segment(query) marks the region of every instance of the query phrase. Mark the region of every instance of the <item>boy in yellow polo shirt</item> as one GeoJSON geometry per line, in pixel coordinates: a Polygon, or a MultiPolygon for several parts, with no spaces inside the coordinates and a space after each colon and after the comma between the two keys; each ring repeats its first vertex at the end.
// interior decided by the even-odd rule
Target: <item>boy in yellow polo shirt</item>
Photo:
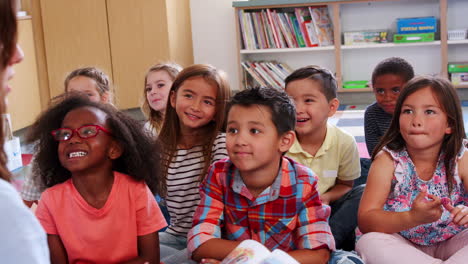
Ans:
{"type": "Polygon", "coordinates": [[[329,222],[336,242],[336,247],[348,250],[354,249],[354,231],[357,225],[357,211],[364,186],[353,187],[353,181],[360,176],[360,160],[357,145],[353,136],[333,125],[327,123],[328,118],[334,115],[339,105],[339,101],[336,97],[337,93],[336,80],[328,70],[315,66],[306,66],[295,71],[285,79],[285,91],[294,99],[297,110],[297,117],[296,130],[297,139],[286,155],[290,157],[312,169],[319,177],[318,189],[322,202],[331,206],[332,210],[329,222]]]}

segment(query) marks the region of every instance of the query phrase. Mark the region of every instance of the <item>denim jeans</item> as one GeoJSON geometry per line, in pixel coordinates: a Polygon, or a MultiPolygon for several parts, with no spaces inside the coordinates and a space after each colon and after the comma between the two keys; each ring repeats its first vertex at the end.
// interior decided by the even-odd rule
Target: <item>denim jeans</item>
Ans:
{"type": "Polygon", "coordinates": [[[360,201],[362,195],[364,190],[365,185],[354,186],[348,193],[343,196],[338,200],[331,203],[331,215],[329,221],[330,226],[332,232],[335,239],[337,249],[354,250],[355,242],[355,229],[357,226],[357,214],[360,201]]]}
{"type": "MultiPolygon", "coordinates": [[[[165,200],[158,195],[156,193],[155,198],[162,213],[168,225],[170,224],[170,217],[166,204],[165,200]]],[[[165,227],[158,231],[161,232],[162,232],[166,230],[168,228],[166,227],[165,227]]]]}
{"type": "Polygon", "coordinates": [[[354,252],[350,252],[341,250],[336,250],[331,253],[330,259],[327,264],[364,264],[363,260],[354,252]]]}
{"type": "Polygon", "coordinates": [[[358,186],[359,185],[364,184],[367,182],[368,174],[370,168],[371,162],[371,160],[367,158],[360,158],[360,161],[361,173],[360,177],[354,180],[354,186],[358,186]]]}
{"type": "Polygon", "coordinates": [[[160,250],[160,258],[162,263],[167,264],[188,264],[195,263],[194,261],[190,260],[186,249],[187,243],[186,237],[178,236],[173,235],[166,232],[159,232],[160,250]]]}

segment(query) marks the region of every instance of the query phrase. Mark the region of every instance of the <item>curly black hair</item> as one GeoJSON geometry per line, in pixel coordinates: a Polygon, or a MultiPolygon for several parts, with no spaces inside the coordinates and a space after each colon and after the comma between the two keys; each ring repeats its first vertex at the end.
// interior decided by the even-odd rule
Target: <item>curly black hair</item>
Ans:
{"type": "Polygon", "coordinates": [[[35,173],[46,187],[50,187],[63,182],[72,177],[71,173],[61,165],[58,155],[58,142],[51,136],[51,131],[60,128],[65,116],[71,111],[79,108],[90,107],[98,109],[107,114],[107,125],[112,132],[112,136],[120,145],[123,149],[122,155],[113,162],[113,170],[126,174],[137,180],[143,180],[154,194],[161,194],[165,193],[165,185],[163,181],[160,169],[160,147],[151,135],[144,130],[141,123],[110,105],[100,103],[92,102],[86,97],[80,94],[72,93],[68,93],[54,98],[50,107],[41,114],[28,131],[26,140],[30,143],[35,142],[35,157],[33,162],[33,166],[35,173]]]}
{"type": "Polygon", "coordinates": [[[374,85],[376,81],[377,77],[387,74],[391,74],[399,76],[406,82],[412,79],[415,75],[414,70],[411,64],[404,59],[399,57],[390,57],[378,63],[378,64],[374,69],[372,75],[372,84],[374,85]]]}

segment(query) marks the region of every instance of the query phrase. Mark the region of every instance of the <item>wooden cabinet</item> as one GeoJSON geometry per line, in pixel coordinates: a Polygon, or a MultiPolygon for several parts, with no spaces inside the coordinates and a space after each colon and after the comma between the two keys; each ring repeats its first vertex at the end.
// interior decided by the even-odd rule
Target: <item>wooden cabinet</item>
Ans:
{"type": "MultiPolygon", "coordinates": [[[[275,60],[283,62],[295,69],[310,64],[321,65],[335,72],[340,88],[343,81],[356,80],[369,80],[373,69],[378,62],[387,57],[398,56],[406,59],[414,66],[416,74],[439,74],[447,77],[447,62],[452,61],[468,61],[468,39],[456,41],[447,40],[447,30],[452,29],[463,28],[468,30],[468,21],[465,16],[468,11],[468,1],[464,0],[330,0],[256,0],[254,1],[233,1],[236,18],[235,23],[239,26],[238,10],[242,8],[245,12],[256,11],[267,8],[283,10],[292,10],[296,7],[313,6],[328,6],[333,22],[335,42],[333,46],[301,48],[265,49],[240,49],[240,30],[237,31],[239,50],[239,70],[242,74],[240,62],[246,60],[275,60]],[[397,44],[393,43],[361,45],[357,46],[345,46],[342,41],[342,32],[369,30],[384,30],[395,31],[395,22],[398,17],[421,17],[423,16],[433,16],[437,17],[439,25],[438,31],[441,36],[435,41],[431,42],[409,43],[397,44]]],[[[368,92],[372,89],[347,89],[339,88],[339,92],[368,92]]],[[[457,88],[468,88],[462,85],[457,88]]]]}
{"type": "Polygon", "coordinates": [[[81,67],[94,65],[102,69],[112,78],[112,73],[111,51],[109,41],[109,34],[106,10],[106,0],[82,0],[78,1],[58,0],[42,0],[40,3],[44,38],[44,42],[48,74],[50,95],[53,97],[64,92],[64,87],[63,83],[67,74],[76,68],[81,67]]]}
{"type": "Polygon", "coordinates": [[[77,68],[87,66],[96,66],[104,70],[111,78],[114,83],[116,103],[118,107],[123,109],[139,107],[141,100],[145,73],[150,66],[158,62],[171,60],[186,66],[194,62],[191,50],[190,33],[190,18],[185,16],[188,11],[188,0],[177,0],[177,5],[170,0],[81,0],[77,1],[69,0],[40,0],[40,15],[42,22],[45,56],[50,94],[51,98],[63,92],[63,81],[67,74],[77,68]],[[174,21],[177,16],[180,20],[174,21]]]}
{"type": "Polygon", "coordinates": [[[8,104],[7,111],[10,113],[12,121],[12,127],[14,131],[25,127],[31,124],[35,119],[41,110],[40,96],[35,52],[32,22],[30,17],[20,18],[18,22],[18,42],[22,49],[25,55],[23,62],[15,66],[15,75],[11,82],[12,90],[8,96],[8,104]]]}
{"type": "Polygon", "coordinates": [[[130,1],[114,0],[107,0],[107,10],[109,29],[110,47],[112,55],[112,67],[114,79],[116,99],[118,106],[122,108],[126,108],[139,107],[141,99],[145,72],[149,67],[157,61],[169,59],[169,42],[167,36],[167,27],[165,7],[163,1],[134,0],[130,1]]]}

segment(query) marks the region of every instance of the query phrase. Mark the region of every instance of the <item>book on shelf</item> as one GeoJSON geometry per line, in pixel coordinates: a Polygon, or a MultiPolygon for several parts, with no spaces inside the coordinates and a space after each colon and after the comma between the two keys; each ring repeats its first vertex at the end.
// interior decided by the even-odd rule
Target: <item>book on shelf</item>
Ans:
{"type": "Polygon", "coordinates": [[[266,77],[269,81],[270,84],[274,84],[272,86],[276,88],[280,88],[284,87],[284,81],[274,72],[268,67],[266,62],[262,63],[256,62],[254,62],[254,64],[266,77]]]}
{"type": "Polygon", "coordinates": [[[259,49],[259,47],[258,43],[259,43],[256,32],[255,31],[252,18],[252,13],[246,13],[247,17],[247,18],[249,29],[251,44],[252,49],[259,49]]]}
{"type": "Polygon", "coordinates": [[[247,38],[246,25],[245,27],[246,22],[246,18],[244,12],[245,11],[241,9],[237,11],[239,12],[238,13],[239,24],[241,39],[242,47],[245,49],[247,49],[249,45],[248,46],[247,38]]]}
{"type": "Polygon", "coordinates": [[[275,24],[273,17],[273,13],[270,9],[266,9],[267,16],[270,27],[271,27],[274,39],[275,47],[277,48],[281,48],[280,42],[278,34],[279,34],[278,29],[275,24]]]}
{"type": "Polygon", "coordinates": [[[274,27],[278,37],[279,45],[278,47],[281,48],[287,48],[287,40],[286,40],[284,35],[282,32],[279,19],[276,10],[272,10],[271,15],[273,23],[273,27],[274,27]]]}
{"type": "MultiPolygon", "coordinates": [[[[263,80],[248,63],[244,62],[241,63],[242,66],[249,75],[261,86],[266,86],[266,84],[263,80]]],[[[256,85],[251,85],[254,86],[256,85]]]]}
{"type": "Polygon", "coordinates": [[[241,37],[241,42],[243,49],[291,48],[308,47],[333,45],[333,26],[329,14],[327,5],[317,7],[300,7],[292,9],[260,9],[257,11],[251,11],[239,10],[238,14],[241,37]],[[286,10],[285,12],[279,10],[286,10]]]}
{"type": "Polygon", "coordinates": [[[305,7],[298,7],[300,8],[295,8],[295,15],[298,22],[300,26],[301,32],[302,35],[305,40],[307,47],[311,47],[318,46],[319,42],[315,32],[315,30],[312,26],[313,26],[312,21],[312,19],[310,15],[309,9],[305,7]]]}
{"type": "Polygon", "coordinates": [[[280,32],[284,38],[286,43],[286,47],[294,47],[294,45],[288,33],[283,20],[283,14],[281,13],[274,12],[274,13],[276,17],[278,26],[279,26],[280,32]]]}
{"type": "Polygon", "coordinates": [[[272,251],[268,250],[265,246],[254,240],[244,240],[232,251],[228,255],[220,264],[300,264],[296,260],[284,251],[279,249],[276,249],[272,251]]]}
{"type": "Polygon", "coordinates": [[[244,86],[247,87],[263,86],[263,87],[267,86],[279,89],[284,89],[284,79],[292,72],[290,68],[281,63],[273,61],[245,61],[240,63],[247,74],[244,79],[244,86]]]}
{"type": "Polygon", "coordinates": [[[273,34],[273,30],[268,18],[267,14],[265,10],[262,10],[261,13],[262,21],[265,28],[265,31],[268,43],[268,47],[271,48],[276,48],[275,39],[273,34]]]}
{"type": "Polygon", "coordinates": [[[329,14],[327,5],[320,7],[309,7],[309,11],[311,15],[313,23],[320,46],[326,46],[333,45],[333,26],[329,14]]]}
{"type": "Polygon", "coordinates": [[[295,15],[290,14],[289,19],[293,29],[294,29],[294,33],[296,37],[299,47],[306,47],[306,44],[300,28],[299,23],[295,15]]]}

